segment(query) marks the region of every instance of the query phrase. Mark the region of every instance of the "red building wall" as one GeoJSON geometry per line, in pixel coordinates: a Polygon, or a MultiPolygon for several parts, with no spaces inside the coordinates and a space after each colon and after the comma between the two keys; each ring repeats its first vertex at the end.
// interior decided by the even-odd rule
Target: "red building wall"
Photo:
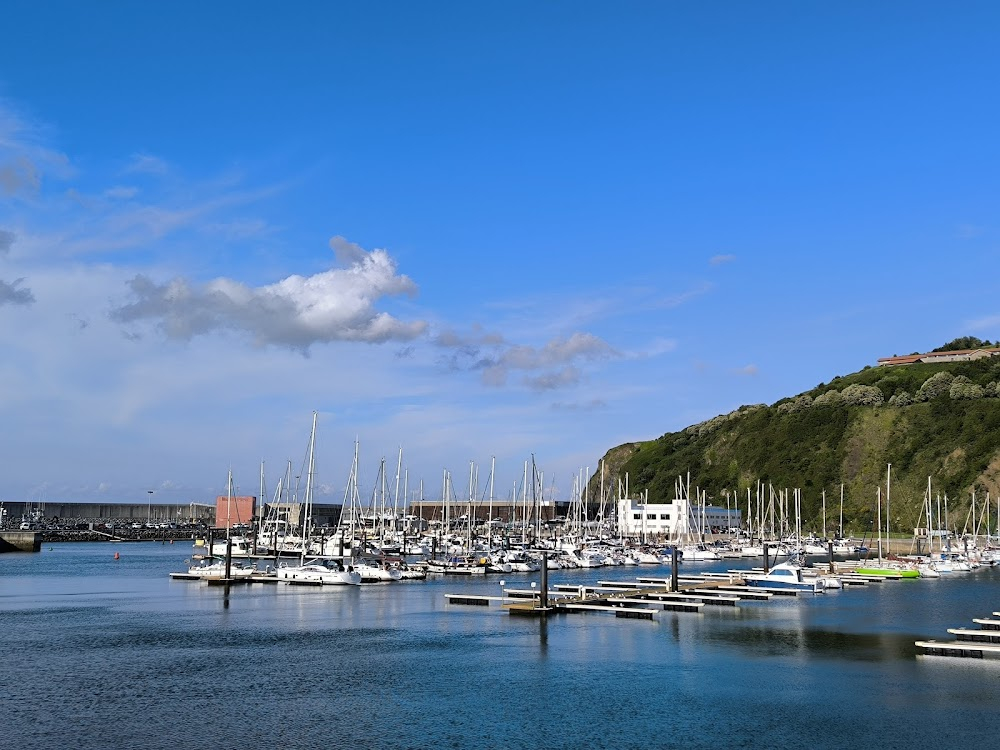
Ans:
{"type": "Polygon", "coordinates": [[[216,496],[216,512],[215,516],[217,528],[228,528],[232,525],[253,523],[254,517],[256,496],[216,496]]]}

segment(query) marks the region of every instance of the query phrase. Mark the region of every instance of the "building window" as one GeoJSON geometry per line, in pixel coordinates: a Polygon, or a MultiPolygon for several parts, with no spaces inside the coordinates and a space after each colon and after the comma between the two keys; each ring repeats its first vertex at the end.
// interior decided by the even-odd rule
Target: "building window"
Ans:
{"type": "Polygon", "coordinates": [[[661,519],[659,520],[670,520],[670,515],[668,514],[660,514],[659,518],[661,519]]]}
{"type": "Polygon", "coordinates": [[[637,513],[633,515],[634,520],[639,520],[641,519],[641,515],[637,513]]]}

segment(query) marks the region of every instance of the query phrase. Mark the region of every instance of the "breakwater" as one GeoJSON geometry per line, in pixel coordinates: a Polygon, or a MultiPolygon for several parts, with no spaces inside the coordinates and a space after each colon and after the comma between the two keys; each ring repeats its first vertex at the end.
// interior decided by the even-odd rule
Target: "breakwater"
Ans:
{"type": "Polygon", "coordinates": [[[35,552],[39,551],[42,543],[41,535],[37,532],[8,530],[9,531],[0,531],[0,552],[13,552],[17,551],[26,552],[35,552]]]}

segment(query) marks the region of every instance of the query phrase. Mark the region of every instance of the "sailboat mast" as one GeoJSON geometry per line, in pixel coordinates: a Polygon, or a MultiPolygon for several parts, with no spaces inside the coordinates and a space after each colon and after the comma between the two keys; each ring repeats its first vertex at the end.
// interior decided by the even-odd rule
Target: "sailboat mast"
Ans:
{"type": "Polygon", "coordinates": [[[841,483],[840,492],[840,508],[839,531],[839,538],[843,540],[843,515],[844,493],[844,485],[845,484],[841,483]]]}
{"type": "Polygon", "coordinates": [[[491,459],[491,466],[489,486],[489,506],[487,526],[488,538],[488,545],[492,551],[492,535],[493,525],[492,521],[494,492],[495,464],[495,455],[491,459]]]}
{"type": "Polygon", "coordinates": [[[891,552],[890,529],[890,493],[891,471],[891,463],[887,465],[887,481],[886,504],[886,542],[889,554],[891,552]]]}
{"type": "Polygon", "coordinates": [[[878,536],[878,555],[880,563],[882,559],[882,547],[881,530],[882,532],[881,509],[882,505],[881,500],[881,486],[879,485],[877,489],[877,520],[876,525],[878,536]]]}
{"type": "Polygon", "coordinates": [[[311,533],[312,509],[315,465],[315,442],[317,419],[317,412],[314,410],[310,437],[305,496],[305,517],[303,521],[303,536],[301,550],[301,560],[300,564],[304,564],[304,560],[311,533]]]}

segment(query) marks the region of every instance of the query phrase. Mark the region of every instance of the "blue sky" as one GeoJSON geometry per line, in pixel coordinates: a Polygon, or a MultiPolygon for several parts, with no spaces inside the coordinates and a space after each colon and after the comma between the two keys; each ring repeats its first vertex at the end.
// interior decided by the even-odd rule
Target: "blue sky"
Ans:
{"type": "Polygon", "coordinates": [[[9,3],[0,53],[0,358],[0,499],[109,501],[203,502],[224,491],[230,466],[242,491],[255,493],[262,459],[272,489],[287,460],[302,464],[313,409],[319,412],[317,479],[320,500],[340,501],[358,438],[363,494],[370,490],[380,459],[402,452],[412,488],[423,478],[427,497],[439,496],[443,468],[467,488],[470,461],[479,464],[481,486],[496,456],[498,496],[508,494],[532,453],[553,495],[567,498],[576,473],[622,442],[652,438],[749,403],[771,403],[893,354],[933,348],[959,335],[1000,338],[1000,258],[998,104],[1000,10],[994,3],[458,3],[9,3]]]}

